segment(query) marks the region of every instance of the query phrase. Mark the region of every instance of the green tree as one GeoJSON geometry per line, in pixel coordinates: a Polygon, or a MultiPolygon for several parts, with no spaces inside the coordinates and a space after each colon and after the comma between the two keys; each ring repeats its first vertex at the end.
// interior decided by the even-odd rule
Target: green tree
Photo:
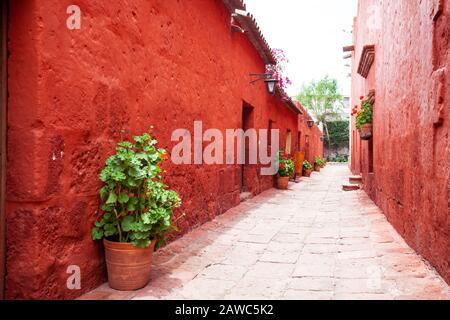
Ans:
{"type": "Polygon", "coordinates": [[[349,120],[339,120],[337,121],[327,121],[327,128],[328,128],[331,141],[328,142],[329,148],[334,148],[349,147],[349,120]]]}
{"type": "Polygon", "coordinates": [[[340,113],[343,108],[344,97],[338,93],[338,84],[336,79],[331,79],[327,76],[319,81],[312,81],[308,84],[303,86],[301,92],[296,98],[315,118],[318,124],[323,124],[324,130],[328,141],[330,141],[330,137],[328,128],[327,121],[340,119],[340,113]]]}

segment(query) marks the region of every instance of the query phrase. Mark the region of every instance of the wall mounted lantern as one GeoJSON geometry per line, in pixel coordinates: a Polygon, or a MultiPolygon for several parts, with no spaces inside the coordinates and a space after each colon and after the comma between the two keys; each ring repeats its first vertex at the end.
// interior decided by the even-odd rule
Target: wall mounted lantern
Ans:
{"type": "Polygon", "coordinates": [[[257,77],[257,79],[251,81],[250,83],[253,84],[258,81],[263,79],[266,84],[267,89],[270,95],[274,95],[275,93],[276,84],[280,81],[274,78],[273,79],[273,74],[269,73],[265,73],[263,74],[250,74],[251,77],[257,77]]]}
{"type": "Polygon", "coordinates": [[[312,128],[313,127],[315,122],[313,121],[315,120],[308,120],[307,122],[308,128],[312,128]]]}

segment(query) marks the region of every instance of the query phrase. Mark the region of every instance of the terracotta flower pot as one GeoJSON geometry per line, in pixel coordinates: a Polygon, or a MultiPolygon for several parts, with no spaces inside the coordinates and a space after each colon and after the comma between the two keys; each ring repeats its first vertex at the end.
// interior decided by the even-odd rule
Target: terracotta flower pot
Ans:
{"type": "Polygon", "coordinates": [[[364,124],[362,125],[361,126],[359,130],[360,136],[360,138],[363,140],[370,140],[372,137],[372,128],[373,130],[372,124],[364,124]]]}
{"type": "Polygon", "coordinates": [[[282,177],[278,176],[277,181],[277,185],[278,189],[283,190],[287,190],[288,188],[289,181],[289,177],[282,177]]]}
{"type": "Polygon", "coordinates": [[[320,172],[321,168],[321,166],[320,165],[316,165],[315,163],[314,167],[314,171],[319,172],[320,172]]]}
{"type": "Polygon", "coordinates": [[[312,172],[312,170],[305,170],[304,169],[303,174],[305,177],[310,177],[312,172]]]}
{"type": "Polygon", "coordinates": [[[148,283],[150,279],[151,264],[156,241],[152,241],[150,246],[147,248],[138,248],[129,243],[112,242],[104,239],[104,243],[109,285],[114,289],[124,291],[130,291],[139,289],[145,287],[148,283]]]}

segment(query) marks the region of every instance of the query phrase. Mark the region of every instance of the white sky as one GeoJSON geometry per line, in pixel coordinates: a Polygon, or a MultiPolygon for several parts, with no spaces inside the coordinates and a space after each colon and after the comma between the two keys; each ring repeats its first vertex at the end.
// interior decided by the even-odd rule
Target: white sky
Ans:
{"type": "Polygon", "coordinates": [[[245,0],[249,12],[253,14],[264,36],[272,48],[283,49],[289,60],[286,70],[286,75],[294,82],[288,89],[288,94],[292,96],[298,94],[302,85],[313,79],[317,80],[327,75],[338,80],[342,93],[348,95],[350,94],[350,80],[347,76],[351,69],[344,64],[350,64],[350,59],[344,60],[342,47],[353,44],[351,32],[353,23],[353,18],[356,14],[357,6],[357,0],[245,0]]]}

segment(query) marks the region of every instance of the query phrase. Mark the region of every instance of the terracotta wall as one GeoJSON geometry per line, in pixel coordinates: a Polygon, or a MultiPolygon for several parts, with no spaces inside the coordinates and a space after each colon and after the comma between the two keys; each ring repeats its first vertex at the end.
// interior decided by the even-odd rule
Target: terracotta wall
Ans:
{"type": "MultiPolygon", "coordinates": [[[[66,8],[73,2],[56,0],[10,0],[9,35],[9,106],[7,201],[7,298],[73,298],[97,286],[105,280],[102,245],[92,241],[90,235],[92,225],[99,215],[98,207],[99,171],[119,140],[147,131],[151,125],[162,147],[170,150],[174,144],[170,140],[172,131],[179,128],[193,129],[194,120],[203,120],[203,128],[241,128],[243,101],[253,107],[253,127],[267,128],[270,119],[281,132],[280,142],[283,148],[287,129],[292,131],[292,145],[296,145],[298,117],[277,98],[269,96],[263,82],[250,86],[249,73],[264,73],[264,63],[245,35],[230,32],[230,14],[220,0],[172,1],[76,1],[82,11],[82,30],[68,30],[66,8]],[[82,290],[66,289],[67,269],[69,265],[80,265],[82,274],[82,290]]],[[[240,166],[175,165],[168,163],[165,168],[168,172],[167,182],[180,193],[185,203],[175,215],[187,214],[179,223],[182,233],[202,224],[240,202],[240,166]]],[[[273,186],[273,177],[259,177],[256,167],[248,167],[245,174],[246,189],[255,194],[273,186]]],[[[310,137],[311,145],[317,145],[315,134],[310,137]]]]}
{"type": "Polygon", "coordinates": [[[353,122],[352,161],[351,168],[354,174],[363,173],[364,188],[385,213],[389,220],[415,250],[431,262],[446,280],[450,282],[450,90],[449,71],[450,51],[449,47],[450,31],[450,0],[404,1],[372,0],[360,0],[357,20],[355,20],[355,50],[353,60],[353,105],[358,103],[360,95],[366,95],[371,90],[375,90],[374,121],[374,136],[372,140],[373,168],[370,173],[370,143],[360,141],[353,122]],[[375,44],[375,61],[366,80],[356,73],[363,45],[375,44]]]}
{"type": "Polygon", "coordinates": [[[306,122],[312,119],[304,107],[299,104],[296,105],[302,110],[302,114],[298,118],[298,125],[300,136],[300,150],[305,152],[305,159],[309,161],[314,166],[314,159],[316,156],[320,157],[324,157],[324,146],[321,138],[323,134],[316,124],[310,128],[309,128],[306,122]]]}

